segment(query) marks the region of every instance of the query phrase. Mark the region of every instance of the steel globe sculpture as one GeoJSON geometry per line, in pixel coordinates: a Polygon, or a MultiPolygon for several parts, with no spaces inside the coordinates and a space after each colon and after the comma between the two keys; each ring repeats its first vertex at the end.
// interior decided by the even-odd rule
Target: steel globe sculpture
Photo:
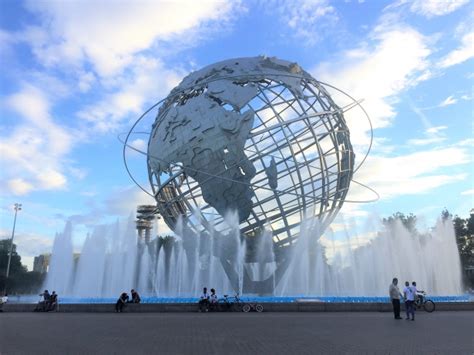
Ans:
{"type": "MultiPolygon", "coordinates": [[[[268,290],[277,284],[288,264],[287,250],[298,241],[302,220],[311,217],[318,217],[320,235],[331,222],[343,204],[349,188],[354,170],[354,155],[350,140],[350,133],[343,114],[344,110],[334,102],[328,92],[327,85],[319,82],[297,64],[275,58],[259,56],[226,60],[206,67],[190,74],[162,101],[149,138],[147,158],[149,178],[159,213],[170,228],[187,239],[200,238],[209,234],[225,243],[237,224],[241,239],[246,241],[247,249],[266,231],[271,232],[276,265],[275,272],[264,280],[254,280],[244,274],[244,289],[251,292],[268,290]],[[227,216],[234,213],[234,226],[227,216]]],[[[219,257],[229,279],[237,282],[231,253],[220,253],[219,257]]],[[[245,262],[250,262],[257,257],[247,250],[245,262]]]]}

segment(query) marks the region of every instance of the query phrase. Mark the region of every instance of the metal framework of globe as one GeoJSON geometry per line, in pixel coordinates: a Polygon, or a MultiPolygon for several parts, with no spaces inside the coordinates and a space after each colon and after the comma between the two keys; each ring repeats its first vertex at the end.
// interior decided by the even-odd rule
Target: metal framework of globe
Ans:
{"type": "MultiPolygon", "coordinates": [[[[227,60],[204,68],[187,76],[162,103],[155,121],[148,146],[148,161],[149,177],[159,212],[170,228],[176,229],[177,219],[182,218],[187,229],[197,236],[211,229],[225,235],[231,228],[224,217],[227,211],[237,211],[242,237],[256,237],[264,228],[272,230],[275,248],[283,249],[297,241],[301,223],[306,217],[319,217],[321,232],[330,223],[344,202],[354,170],[354,155],[342,109],[333,101],[324,84],[316,80],[296,64],[274,58],[254,57],[227,60]]],[[[281,256],[278,261],[276,277],[284,271],[285,257],[281,256]]]]}

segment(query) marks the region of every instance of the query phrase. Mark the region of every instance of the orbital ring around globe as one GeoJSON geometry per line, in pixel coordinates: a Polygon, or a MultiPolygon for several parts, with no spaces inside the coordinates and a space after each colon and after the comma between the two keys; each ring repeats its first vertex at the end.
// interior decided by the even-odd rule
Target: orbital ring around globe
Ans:
{"type": "Polygon", "coordinates": [[[376,201],[379,194],[368,186],[353,180],[353,175],[363,164],[371,148],[373,136],[371,121],[366,111],[354,98],[334,86],[318,81],[296,64],[272,57],[253,57],[232,59],[213,64],[190,74],[162,100],[151,107],[135,122],[124,139],[119,137],[123,144],[123,158],[126,169],[132,180],[146,193],[157,201],[156,212],[161,215],[168,226],[175,232],[181,219],[188,231],[198,234],[212,230],[226,233],[233,228],[227,220],[229,213],[236,215],[241,235],[248,237],[259,235],[264,228],[271,228],[276,247],[291,244],[299,234],[300,224],[304,219],[317,217],[322,231],[327,227],[345,202],[362,203],[376,201]],[[362,110],[370,125],[370,142],[362,161],[355,167],[355,156],[350,139],[350,133],[343,114],[357,106],[362,110]],[[133,175],[127,161],[127,148],[144,155],[147,159],[148,175],[152,193],[142,186],[133,175]],[[345,200],[351,181],[374,192],[377,198],[364,201],[345,200]],[[130,136],[148,134],[148,148],[146,153],[130,143],[130,136]],[[156,108],[158,113],[152,126],[141,122],[156,108]],[[339,102],[346,105],[338,106],[327,89],[335,90],[339,102]]]}
{"type": "MultiPolygon", "coordinates": [[[[154,198],[154,194],[140,184],[135,178],[128,165],[126,153],[127,148],[145,156],[160,160],[160,158],[152,155],[148,152],[139,149],[130,144],[129,141],[132,135],[150,135],[150,132],[134,132],[135,127],[149,114],[167,100],[171,98],[176,97],[183,93],[184,91],[192,89],[192,87],[188,87],[157,102],[146,110],[134,123],[127,133],[123,133],[118,136],[119,141],[123,144],[123,162],[127,172],[132,181],[145,193],[154,198]]],[[[349,98],[352,102],[343,107],[338,110],[322,112],[311,115],[307,115],[302,119],[306,118],[310,119],[327,114],[332,114],[338,111],[344,113],[357,107],[361,109],[369,125],[370,138],[368,147],[362,159],[353,170],[353,173],[357,172],[365,162],[371,150],[373,142],[373,126],[369,115],[361,104],[362,100],[358,101],[346,92],[328,83],[313,79],[317,83],[335,90],[349,98]]],[[[365,200],[351,200],[345,199],[344,202],[349,203],[369,203],[377,201],[380,197],[376,191],[370,187],[352,178],[352,182],[372,192],[376,197],[365,200]]],[[[263,189],[269,189],[267,187],[231,179],[204,171],[188,167],[189,170],[194,170],[210,177],[225,180],[232,181],[238,184],[242,184],[263,189]]],[[[200,83],[201,86],[206,85],[214,81],[233,79],[238,79],[242,77],[241,75],[230,75],[207,80],[200,83]]],[[[289,74],[280,74],[277,76],[283,76],[299,78],[298,76],[289,74]]],[[[179,167],[181,165],[170,162],[162,161],[165,163],[179,167]]],[[[282,192],[301,197],[301,194],[289,192],[282,192]]],[[[283,121],[280,126],[288,123],[283,121]]],[[[278,127],[274,127],[276,130],[278,127]]]]}

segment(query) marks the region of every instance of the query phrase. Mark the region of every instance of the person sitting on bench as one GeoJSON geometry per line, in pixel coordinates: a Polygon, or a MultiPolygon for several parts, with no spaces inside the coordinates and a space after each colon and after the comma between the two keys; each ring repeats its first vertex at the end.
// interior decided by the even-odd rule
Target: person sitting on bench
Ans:
{"type": "Polygon", "coordinates": [[[8,296],[6,292],[5,295],[2,297],[0,297],[0,312],[3,312],[3,305],[7,303],[8,299],[8,296]]]}
{"type": "Polygon", "coordinates": [[[131,299],[130,303],[135,303],[137,304],[141,302],[141,299],[138,293],[138,292],[133,289],[131,291],[131,299]]]}
{"type": "Polygon", "coordinates": [[[122,312],[124,306],[127,302],[129,299],[129,297],[126,292],[123,292],[118,299],[115,306],[115,311],[118,312],[122,312]]]}
{"type": "Polygon", "coordinates": [[[209,294],[207,293],[207,289],[205,286],[203,289],[203,292],[200,298],[199,305],[199,311],[202,312],[206,312],[208,311],[209,303],[209,294]]]}
{"type": "Polygon", "coordinates": [[[56,310],[57,306],[57,300],[58,302],[57,296],[58,296],[54,290],[50,296],[50,298],[47,307],[46,311],[52,311],[56,310]]]}
{"type": "Polygon", "coordinates": [[[218,300],[218,298],[216,292],[214,288],[212,288],[211,291],[210,300],[209,309],[212,310],[217,310],[218,300]]]}
{"type": "Polygon", "coordinates": [[[47,311],[50,300],[50,295],[48,290],[46,290],[42,293],[38,295],[42,297],[35,309],[35,311],[40,311],[44,312],[47,311]]]}

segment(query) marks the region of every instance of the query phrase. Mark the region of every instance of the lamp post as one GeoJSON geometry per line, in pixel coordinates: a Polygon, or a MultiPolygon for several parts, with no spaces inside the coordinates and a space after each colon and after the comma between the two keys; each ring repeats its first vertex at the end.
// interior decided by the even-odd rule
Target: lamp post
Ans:
{"type": "Polygon", "coordinates": [[[13,250],[13,243],[15,231],[17,215],[18,211],[21,210],[22,204],[16,203],[15,202],[14,207],[15,211],[13,227],[11,239],[10,249],[9,254],[6,272],[6,282],[9,276],[11,259],[13,250]]]}

